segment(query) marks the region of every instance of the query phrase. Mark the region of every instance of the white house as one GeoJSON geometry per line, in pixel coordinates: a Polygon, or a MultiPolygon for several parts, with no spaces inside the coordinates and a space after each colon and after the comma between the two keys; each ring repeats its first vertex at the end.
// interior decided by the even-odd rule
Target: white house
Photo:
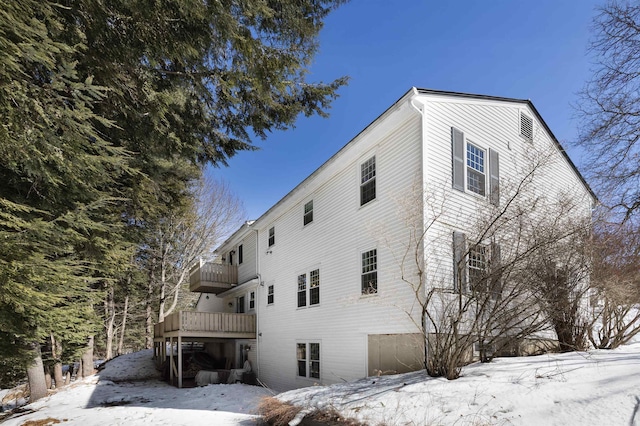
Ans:
{"type": "MultiPolygon", "coordinates": [[[[548,165],[533,177],[534,189],[548,197],[571,193],[577,198],[579,214],[589,216],[596,198],[530,101],[498,97],[412,88],[306,179],[256,220],[245,224],[217,249],[219,262],[195,267],[191,277],[191,289],[202,293],[197,310],[218,315],[215,327],[182,335],[206,341],[209,352],[232,359],[237,367],[248,357],[260,381],[278,390],[351,380],[389,370],[401,372],[419,368],[420,315],[412,289],[402,278],[416,273],[416,266],[403,261],[410,229],[426,231],[421,252],[431,257],[428,267],[433,285],[454,286],[454,231],[461,235],[470,232],[480,211],[501,206],[509,192],[508,187],[524,177],[535,153],[547,152],[548,165]]],[[[170,329],[161,339],[180,334],[170,329]]]]}

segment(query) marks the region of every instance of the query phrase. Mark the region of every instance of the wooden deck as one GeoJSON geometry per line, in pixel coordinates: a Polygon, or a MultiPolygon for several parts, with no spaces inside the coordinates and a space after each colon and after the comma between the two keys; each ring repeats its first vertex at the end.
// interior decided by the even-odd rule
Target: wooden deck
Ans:
{"type": "Polygon", "coordinates": [[[238,284],[238,270],[236,265],[213,263],[203,263],[201,262],[193,267],[190,272],[190,291],[195,292],[219,294],[232,288],[238,284]]]}
{"type": "Polygon", "coordinates": [[[182,342],[195,341],[208,338],[256,339],[256,316],[252,314],[245,314],[214,312],[200,312],[180,311],[167,316],[164,322],[154,325],[154,357],[159,366],[169,358],[170,366],[170,381],[174,384],[174,377],[177,381],[177,386],[181,388],[183,383],[182,362],[182,342]],[[177,352],[177,364],[174,360],[174,350],[170,350],[167,355],[167,342],[172,349],[176,344],[177,352]]]}

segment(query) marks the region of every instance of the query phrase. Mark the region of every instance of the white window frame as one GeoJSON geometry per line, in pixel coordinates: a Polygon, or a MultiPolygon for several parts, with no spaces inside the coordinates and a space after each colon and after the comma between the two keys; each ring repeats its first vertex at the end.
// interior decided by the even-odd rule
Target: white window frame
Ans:
{"type": "Polygon", "coordinates": [[[321,380],[322,369],[321,360],[322,356],[321,351],[322,346],[320,341],[296,341],[296,377],[304,379],[321,380]],[[304,347],[304,356],[301,358],[299,350],[304,347]],[[316,358],[312,358],[312,352],[316,352],[316,358]],[[302,373],[301,368],[304,363],[304,376],[302,373]],[[317,373],[314,372],[313,365],[317,365],[316,369],[317,373]],[[316,346],[317,351],[312,351],[313,346],[316,346]]]}
{"type": "Polygon", "coordinates": [[[361,295],[364,296],[374,295],[379,293],[378,282],[378,273],[379,269],[378,262],[378,257],[377,248],[373,248],[368,250],[362,251],[360,255],[360,285],[361,295]],[[375,274],[375,288],[369,289],[368,285],[366,289],[364,285],[366,277],[375,274]],[[373,265],[373,269],[371,269],[371,262],[364,262],[374,256],[375,256],[373,265]]]}
{"type": "Polygon", "coordinates": [[[273,226],[269,228],[268,235],[268,247],[273,247],[271,246],[275,245],[275,226],[273,226]]]}
{"type": "Polygon", "coordinates": [[[314,200],[312,199],[305,203],[303,207],[303,226],[306,226],[314,222],[314,206],[313,202],[314,200]]]}
{"type": "Polygon", "coordinates": [[[320,305],[320,298],[321,276],[319,267],[315,267],[304,271],[296,275],[296,303],[298,309],[312,307],[320,305]],[[314,304],[313,294],[317,293],[317,299],[314,304]]]}
{"type": "Polygon", "coordinates": [[[273,284],[267,286],[267,299],[266,297],[267,305],[269,306],[274,304],[275,298],[275,289],[273,284]]]}
{"type": "Polygon", "coordinates": [[[360,163],[358,176],[359,176],[359,202],[360,208],[368,204],[377,199],[377,166],[376,155],[374,155],[365,160],[364,162],[360,163]],[[369,199],[365,202],[363,202],[363,191],[365,186],[373,184],[373,198],[369,199]],[[368,170],[372,167],[372,170],[368,170]],[[371,163],[371,165],[367,164],[371,163]]]}
{"type": "Polygon", "coordinates": [[[480,197],[485,198],[487,197],[487,182],[488,150],[471,141],[467,138],[465,138],[464,151],[465,157],[465,166],[464,170],[465,178],[465,191],[480,197]],[[479,174],[482,178],[483,184],[481,189],[482,193],[481,193],[471,188],[473,188],[470,184],[471,175],[470,171],[479,174]],[[482,160],[482,164],[479,164],[478,158],[482,160]],[[473,150],[477,151],[477,153],[471,152],[473,150]],[[479,166],[483,169],[481,170],[477,167],[479,166]]]}
{"type": "Polygon", "coordinates": [[[255,291],[251,291],[250,293],[249,291],[249,311],[254,311],[255,309],[255,305],[256,299],[255,297],[256,293],[255,291]]]}

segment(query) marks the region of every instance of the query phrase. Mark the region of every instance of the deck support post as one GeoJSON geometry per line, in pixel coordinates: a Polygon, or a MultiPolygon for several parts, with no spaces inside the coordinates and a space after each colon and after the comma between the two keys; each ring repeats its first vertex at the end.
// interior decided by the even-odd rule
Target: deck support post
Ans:
{"type": "Polygon", "coordinates": [[[177,339],[178,353],[178,388],[182,388],[183,371],[182,362],[182,338],[179,334],[177,339]]]}
{"type": "Polygon", "coordinates": [[[170,374],[170,382],[173,386],[174,381],[173,380],[174,365],[173,358],[173,337],[169,337],[170,346],[169,350],[170,350],[169,358],[170,362],[169,368],[170,374]]]}

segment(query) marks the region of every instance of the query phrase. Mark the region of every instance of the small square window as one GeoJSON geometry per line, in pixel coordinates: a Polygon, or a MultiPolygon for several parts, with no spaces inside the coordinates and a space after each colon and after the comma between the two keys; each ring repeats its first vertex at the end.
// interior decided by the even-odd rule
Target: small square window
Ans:
{"type": "Polygon", "coordinates": [[[275,227],[271,227],[269,230],[268,247],[273,246],[275,243],[275,227]]]}
{"type": "Polygon", "coordinates": [[[269,305],[274,303],[274,285],[270,285],[269,287],[268,285],[267,296],[267,304],[269,305]]]}
{"type": "Polygon", "coordinates": [[[313,200],[312,200],[305,204],[304,209],[303,225],[305,225],[305,226],[313,221],[313,200]]]}
{"type": "Polygon", "coordinates": [[[377,249],[375,249],[362,253],[362,276],[361,274],[362,294],[364,295],[377,293],[377,249]]]}
{"type": "Polygon", "coordinates": [[[361,164],[360,199],[361,197],[360,203],[361,207],[376,198],[376,169],[375,156],[361,164]]]}

